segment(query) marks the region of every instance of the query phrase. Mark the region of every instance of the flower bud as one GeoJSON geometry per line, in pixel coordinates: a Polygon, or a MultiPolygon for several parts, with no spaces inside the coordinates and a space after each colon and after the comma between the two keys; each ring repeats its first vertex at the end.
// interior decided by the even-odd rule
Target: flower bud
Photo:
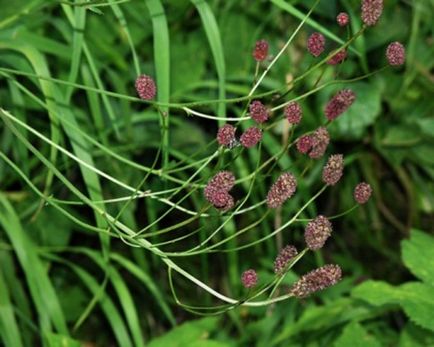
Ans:
{"type": "Polygon", "coordinates": [[[312,148],[309,153],[309,155],[312,159],[316,159],[321,158],[324,154],[326,150],[329,143],[330,139],[329,133],[325,127],[320,127],[311,135],[312,139],[312,148]]]}
{"type": "Polygon", "coordinates": [[[370,185],[368,183],[362,182],[355,187],[353,195],[357,203],[361,204],[365,204],[369,199],[372,193],[372,189],[370,185]]]}
{"type": "Polygon", "coordinates": [[[244,287],[249,289],[255,287],[258,281],[258,277],[256,271],[252,269],[250,269],[243,272],[241,277],[241,281],[244,287]]]}
{"type": "Polygon", "coordinates": [[[336,65],[341,63],[346,59],[347,55],[347,51],[344,49],[342,49],[331,57],[331,58],[327,60],[327,64],[332,65],[336,65]]]}
{"type": "Polygon", "coordinates": [[[269,116],[269,113],[265,105],[263,105],[261,101],[255,100],[250,104],[249,109],[250,117],[256,121],[258,123],[263,123],[268,120],[269,116]]]}
{"type": "Polygon", "coordinates": [[[336,19],[339,26],[343,27],[348,25],[349,21],[349,16],[346,12],[342,12],[340,13],[339,13],[336,19]]]}
{"type": "Polygon", "coordinates": [[[386,52],[386,57],[389,64],[389,65],[394,66],[399,66],[404,64],[405,62],[405,49],[403,45],[401,43],[397,42],[393,42],[388,45],[386,52]]]}
{"type": "Polygon", "coordinates": [[[296,143],[297,149],[300,153],[304,154],[308,152],[312,147],[313,143],[312,136],[310,135],[304,135],[298,138],[296,143]]]}
{"type": "Polygon", "coordinates": [[[296,179],[294,175],[288,172],[280,175],[276,181],[271,187],[267,195],[267,203],[268,207],[272,208],[276,208],[280,206],[295,193],[297,185],[296,179]]]}
{"type": "Polygon", "coordinates": [[[263,61],[267,58],[268,54],[269,45],[267,41],[265,40],[260,40],[256,42],[253,54],[254,59],[258,62],[262,62],[263,61]]]}
{"type": "Polygon", "coordinates": [[[262,138],[262,132],[259,128],[255,127],[250,127],[242,134],[240,138],[240,142],[244,147],[249,148],[255,146],[262,138]]]}
{"type": "Polygon", "coordinates": [[[227,147],[233,147],[233,146],[236,142],[235,134],[236,130],[236,128],[229,124],[226,124],[219,128],[217,135],[217,142],[221,145],[227,147]]]}
{"type": "Polygon", "coordinates": [[[284,114],[286,118],[290,124],[297,124],[301,121],[302,115],[302,111],[301,107],[299,103],[294,101],[295,102],[291,102],[285,107],[284,112],[284,114]]]}
{"type": "Polygon", "coordinates": [[[275,260],[274,265],[274,272],[277,274],[282,274],[287,266],[290,262],[298,253],[297,249],[292,245],[288,245],[282,249],[279,253],[275,260]]]}
{"type": "Polygon", "coordinates": [[[383,0],[364,0],[362,1],[361,14],[361,18],[363,22],[366,26],[371,26],[375,25],[378,21],[382,13],[383,9],[383,0]]]}
{"type": "Polygon", "coordinates": [[[310,53],[315,57],[317,57],[324,51],[325,45],[325,39],[323,35],[317,32],[313,32],[309,37],[307,43],[307,48],[310,53]]]}
{"type": "Polygon", "coordinates": [[[323,215],[319,215],[314,219],[307,224],[304,235],[305,241],[309,249],[313,250],[317,250],[323,247],[326,241],[330,237],[332,230],[332,225],[330,221],[323,215]]]}
{"type": "Polygon", "coordinates": [[[146,100],[150,100],[154,98],[156,94],[156,86],[154,80],[149,76],[145,75],[142,75],[138,76],[135,82],[135,87],[138,94],[141,99],[146,100]]]}
{"type": "Polygon", "coordinates": [[[348,89],[343,89],[333,96],[327,104],[325,108],[325,114],[328,120],[332,121],[347,110],[354,102],[356,98],[355,94],[352,90],[348,89]]]}
{"type": "Polygon", "coordinates": [[[330,156],[326,164],[323,169],[322,178],[323,176],[323,181],[328,185],[334,185],[339,181],[343,174],[343,166],[344,168],[343,155],[341,154],[336,154],[330,156]]]}

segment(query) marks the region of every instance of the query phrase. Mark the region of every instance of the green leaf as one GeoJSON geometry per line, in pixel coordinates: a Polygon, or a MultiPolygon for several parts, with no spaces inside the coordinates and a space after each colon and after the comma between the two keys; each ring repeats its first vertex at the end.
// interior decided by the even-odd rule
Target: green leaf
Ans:
{"type": "Polygon", "coordinates": [[[62,335],[52,333],[48,333],[44,335],[45,345],[48,347],[78,347],[82,346],[80,342],[69,337],[62,335]]]}
{"type": "Polygon", "coordinates": [[[336,347],[381,347],[381,344],[373,336],[369,335],[366,331],[360,324],[356,322],[352,322],[345,327],[341,335],[337,340],[334,345],[336,347]]]}
{"type": "Polygon", "coordinates": [[[351,295],[356,298],[363,300],[374,306],[378,306],[395,303],[400,297],[400,291],[395,287],[384,282],[380,281],[374,281],[370,280],[363,283],[353,289],[351,295]]]}
{"type": "Polygon", "coordinates": [[[434,334],[425,329],[423,329],[411,323],[408,323],[401,333],[399,341],[399,347],[419,347],[434,346],[434,334]]]}
{"type": "Polygon", "coordinates": [[[405,312],[414,323],[424,328],[434,331],[434,287],[418,282],[411,282],[405,284],[400,287],[400,289],[404,294],[405,292],[404,299],[400,302],[405,312]]]}
{"type": "Polygon", "coordinates": [[[416,277],[434,286],[434,237],[415,229],[411,230],[411,236],[409,240],[405,240],[401,242],[402,252],[402,257],[404,263],[416,277]]]}
{"type": "Polygon", "coordinates": [[[373,124],[380,113],[381,109],[381,86],[377,83],[360,82],[352,84],[348,87],[356,93],[356,100],[350,108],[335,120],[331,123],[330,130],[332,137],[355,140],[362,138],[367,127],[373,124]]]}
{"type": "MultiPolygon", "coordinates": [[[[208,344],[209,340],[206,339],[212,331],[217,327],[218,319],[213,317],[206,318],[185,323],[173,329],[164,335],[154,339],[149,343],[148,347],[167,347],[165,346],[177,347],[190,346],[194,345],[199,346],[213,346],[208,344]]],[[[214,344],[215,347],[219,346],[214,344]]]]}

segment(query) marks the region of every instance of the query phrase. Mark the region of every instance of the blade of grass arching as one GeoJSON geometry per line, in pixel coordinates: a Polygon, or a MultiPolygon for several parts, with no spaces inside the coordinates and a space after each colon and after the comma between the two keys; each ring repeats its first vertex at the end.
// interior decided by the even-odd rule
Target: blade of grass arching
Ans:
{"type": "Polygon", "coordinates": [[[9,292],[5,278],[2,273],[2,269],[0,267],[0,336],[3,342],[6,347],[19,347],[23,346],[21,337],[15,317],[13,307],[10,297],[9,292]]]}
{"type": "MultiPolygon", "coordinates": [[[[73,28],[72,50],[70,70],[69,74],[68,81],[74,83],[76,80],[78,75],[82,54],[82,48],[86,19],[86,9],[81,7],[77,7],[74,9],[75,25],[73,28]]],[[[67,87],[65,95],[65,99],[68,105],[73,92],[73,87],[67,87]]]]}
{"type": "MultiPolygon", "coordinates": [[[[218,78],[218,97],[221,101],[226,98],[226,76],[224,55],[220,33],[215,17],[209,5],[203,0],[191,0],[198,11],[208,39],[216,67],[218,78]]],[[[226,104],[223,102],[219,102],[217,112],[218,116],[224,117],[226,114],[226,104]]],[[[225,121],[219,121],[221,126],[225,121]]]]}
{"type": "Polygon", "coordinates": [[[36,247],[24,231],[14,209],[4,195],[0,194],[0,223],[3,227],[16,253],[24,274],[39,317],[41,326],[43,331],[51,331],[51,324],[53,324],[59,333],[69,336],[67,325],[59,302],[54,288],[47,273],[46,268],[38,256],[36,247]]]}
{"type": "MultiPolygon", "coordinates": [[[[170,45],[168,25],[164,9],[160,1],[161,0],[144,0],[147,6],[150,14],[153,28],[154,46],[154,61],[156,73],[157,95],[157,99],[159,102],[168,103],[170,96],[170,45]]],[[[162,146],[163,170],[169,165],[169,128],[170,126],[169,107],[160,107],[160,121],[161,127],[163,148],[162,146]]]]}
{"type": "MultiPolygon", "coordinates": [[[[323,26],[311,18],[306,19],[306,24],[317,30],[323,34],[327,37],[340,44],[344,44],[344,41],[323,26]]],[[[306,16],[305,14],[297,9],[292,5],[288,3],[284,0],[271,0],[271,2],[300,20],[303,20],[306,16]]],[[[349,50],[356,54],[358,57],[362,54],[355,48],[350,45],[349,50]]]]}
{"type": "MultiPolygon", "coordinates": [[[[104,292],[100,301],[99,302],[101,308],[109,323],[116,338],[118,346],[133,347],[132,343],[126,327],[119,311],[108,294],[104,292]]],[[[59,257],[51,254],[44,254],[45,257],[68,266],[80,279],[90,292],[94,295],[98,295],[100,288],[99,284],[92,275],[81,267],[59,257]]]]}
{"type": "Polygon", "coordinates": [[[177,324],[174,316],[165,299],[162,294],[161,290],[157,286],[150,276],[138,266],[126,258],[116,253],[112,253],[111,256],[112,259],[117,262],[139,280],[144,284],[155,298],[157,303],[161,308],[166,317],[173,326],[177,324]]]}

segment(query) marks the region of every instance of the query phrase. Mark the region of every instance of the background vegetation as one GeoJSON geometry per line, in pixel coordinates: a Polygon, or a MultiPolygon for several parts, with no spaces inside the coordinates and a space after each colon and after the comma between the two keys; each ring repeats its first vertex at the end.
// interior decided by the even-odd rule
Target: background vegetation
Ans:
{"type": "MultiPolygon", "coordinates": [[[[345,278],[339,285],[303,301],[291,299],[261,308],[240,307],[223,314],[202,319],[179,305],[171,293],[166,266],[157,255],[121,239],[100,208],[134,230],[145,228],[143,236],[157,244],[196,232],[194,236],[166,246],[168,251],[193,248],[219,225],[222,219],[216,212],[208,221],[194,221],[173,231],[170,227],[186,219],[186,215],[175,208],[162,220],[157,220],[169,207],[159,199],[137,198],[125,186],[152,191],[169,190],[192,177],[200,160],[217,148],[214,140],[219,121],[189,116],[181,108],[151,107],[135,98],[134,81],[140,72],[156,77],[159,101],[175,103],[239,97],[250,93],[256,66],[251,54],[256,39],[268,39],[271,54],[277,54],[315,1],[179,0],[92,1],[92,7],[84,1],[0,0],[0,132],[0,345],[15,346],[309,346],[434,346],[434,188],[434,97],[433,0],[387,1],[380,23],[354,42],[348,59],[337,72],[344,80],[369,73],[385,65],[384,49],[390,41],[401,41],[407,49],[406,68],[386,70],[350,85],[359,98],[350,110],[329,127],[333,141],[328,152],[346,154],[345,179],[321,196],[304,214],[305,219],[320,213],[332,216],[353,206],[352,188],[361,180],[371,183],[375,194],[368,204],[334,222],[334,235],[323,250],[307,255],[284,280],[289,285],[301,274],[329,262],[341,264],[345,278]],[[85,163],[108,174],[104,177],[89,169],[85,163]],[[179,181],[175,183],[164,175],[168,172],[179,181]]],[[[238,278],[244,269],[256,267],[262,280],[272,279],[273,260],[279,248],[286,243],[302,244],[302,225],[297,225],[277,237],[243,250],[176,258],[176,262],[212,287],[235,298],[245,295],[238,278]]],[[[322,1],[261,84],[259,93],[278,88],[307,70],[313,61],[305,52],[306,37],[314,30],[325,34],[330,49],[338,47],[337,39],[346,40],[347,31],[335,25],[336,14],[344,10],[350,14],[353,33],[361,27],[358,0],[322,1]]],[[[262,206],[225,225],[222,238],[251,223],[260,222],[245,235],[224,245],[226,250],[252,242],[271,233],[279,221],[262,206]]],[[[282,123],[264,138],[261,150],[246,151],[231,166],[239,179],[250,174],[260,158],[268,158],[279,152],[287,130],[282,123]]],[[[322,110],[328,98],[341,86],[332,85],[303,100],[304,119],[297,134],[312,130],[322,122],[322,110]]],[[[194,284],[175,274],[174,285],[181,303],[197,306],[222,304],[194,284]]],[[[300,184],[296,198],[279,212],[284,220],[319,190],[320,166],[315,166],[300,184]]],[[[219,103],[195,106],[197,111],[220,116],[240,116],[246,103],[219,103]]],[[[252,204],[261,200],[276,174],[260,177],[252,191],[252,204]]],[[[319,71],[304,79],[287,98],[310,91],[318,78],[319,71]]],[[[192,191],[182,206],[198,212],[203,205],[202,191],[192,191]]],[[[292,156],[284,155],[275,163],[278,172],[292,165],[292,156]]],[[[201,172],[198,182],[205,182],[213,173],[211,165],[201,172]]],[[[323,81],[337,77],[335,68],[324,69],[323,81]]],[[[241,185],[239,195],[250,187],[241,185]]]]}

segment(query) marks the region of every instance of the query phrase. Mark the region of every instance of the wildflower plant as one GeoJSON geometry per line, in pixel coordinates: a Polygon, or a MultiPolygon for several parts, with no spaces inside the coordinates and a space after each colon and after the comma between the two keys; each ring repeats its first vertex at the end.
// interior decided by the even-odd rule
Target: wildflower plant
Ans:
{"type": "MultiPolygon", "coordinates": [[[[159,116],[161,137],[155,157],[149,166],[128,158],[106,146],[108,137],[95,138],[79,128],[76,118],[60,106],[70,100],[62,95],[53,95],[57,105],[42,100],[23,84],[15,80],[16,87],[31,97],[38,106],[47,110],[70,136],[71,147],[63,147],[55,133],[51,138],[10,111],[1,108],[0,113],[4,124],[34,158],[51,170],[45,188],[41,190],[6,156],[2,154],[3,161],[19,173],[44,203],[50,205],[89,231],[99,233],[102,244],[121,242],[154,255],[167,269],[169,287],[175,301],[185,309],[202,314],[217,314],[242,306],[259,307],[282,301],[303,298],[336,284],[345,274],[338,265],[326,265],[303,275],[287,289],[281,284],[288,271],[297,270],[297,265],[314,252],[333,243],[332,222],[327,210],[311,216],[311,207],[326,190],[334,189],[345,177],[345,156],[334,152],[333,140],[327,128],[339,117],[345,117],[348,109],[358,102],[357,95],[351,88],[351,83],[370,77],[378,71],[346,80],[338,78],[339,65],[353,59],[354,42],[367,30],[375,30],[375,24],[380,21],[383,4],[381,0],[363,0],[359,12],[364,25],[356,32],[332,42],[326,33],[312,32],[307,39],[305,59],[309,59],[309,68],[293,79],[272,90],[266,88],[265,78],[302,30],[318,4],[318,0],[279,50],[262,38],[239,59],[253,59],[256,69],[248,92],[244,96],[172,103],[157,78],[142,73],[140,65],[136,64],[136,75],[131,77],[130,95],[106,92],[85,84],[72,83],[5,68],[0,70],[8,78],[16,74],[65,85],[65,90],[73,87],[97,94],[109,104],[108,96],[137,104],[140,109],[152,110],[159,116]],[[245,272],[233,274],[232,288],[201,278],[201,271],[181,266],[185,258],[207,259],[218,271],[218,255],[251,252],[265,244],[271,245],[279,237],[291,244],[270,254],[268,268],[258,263],[251,263],[243,256],[238,260],[245,272]],[[212,139],[205,145],[186,155],[170,148],[171,119],[187,123],[190,117],[201,119],[212,139]],[[304,124],[303,108],[317,92],[337,84],[341,89],[322,106],[322,114],[315,115],[315,126],[304,124]],[[92,187],[87,192],[70,182],[65,171],[56,169],[56,159],[63,155],[80,168],[85,183],[92,187]],[[185,302],[177,290],[184,280],[200,289],[202,294],[212,296],[218,303],[211,305],[185,302]],[[129,207],[139,199],[158,207],[155,214],[146,216],[147,224],[140,227],[129,222],[129,207]],[[103,166],[97,167],[89,153],[91,148],[103,152],[108,158],[107,165],[115,164],[118,176],[108,173],[103,166]],[[96,225],[79,221],[68,206],[75,204],[89,207],[93,213],[96,225]],[[314,86],[308,91],[297,88],[307,77],[327,68],[334,73],[320,75],[314,86]],[[297,187],[306,185],[309,174],[317,193],[301,202],[297,187]],[[75,196],[74,200],[63,201],[52,188],[52,181],[59,182],[75,196]],[[43,153],[22,132],[52,146],[51,153],[43,153]],[[266,144],[276,143],[274,131],[284,121],[286,125],[280,146],[270,147],[266,144]],[[142,178],[138,181],[122,176],[123,166],[134,168],[142,178]],[[304,235],[304,244],[296,244],[296,235],[304,235]],[[254,165],[246,165],[245,159],[254,157],[254,165]],[[158,183],[150,190],[150,180],[158,183]],[[273,276],[260,276],[261,272],[268,272],[273,276]],[[242,105],[241,111],[233,105],[242,105]]],[[[405,50],[402,44],[394,42],[386,50],[387,61],[394,67],[405,63],[405,50]]],[[[336,213],[340,217],[367,201],[373,191],[368,183],[361,183],[354,190],[355,205],[350,210],[336,213]]],[[[337,28],[347,26],[352,22],[347,13],[337,13],[337,28]]],[[[180,135],[186,139],[195,135],[187,132],[180,135]]]]}

